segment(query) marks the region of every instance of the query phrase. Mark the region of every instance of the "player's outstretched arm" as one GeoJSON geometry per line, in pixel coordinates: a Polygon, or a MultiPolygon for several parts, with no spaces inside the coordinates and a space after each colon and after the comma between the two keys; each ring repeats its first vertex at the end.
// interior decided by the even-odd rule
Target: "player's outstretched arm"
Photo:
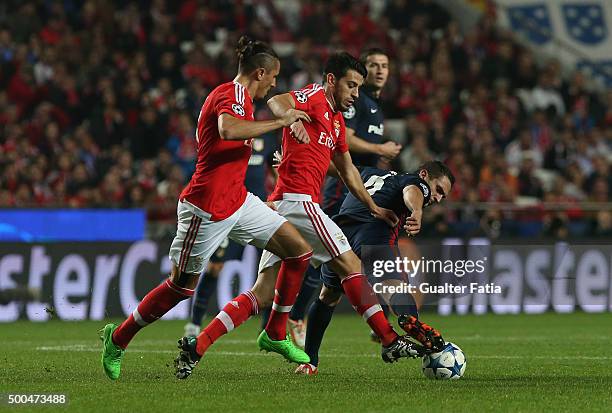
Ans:
{"type": "Polygon", "coordinates": [[[396,214],[392,211],[388,209],[379,207],[374,201],[366,189],[364,185],[358,170],[353,164],[349,152],[340,153],[336,152],[333,159],[334,165],[343,181],[351,193],[358,199],[366,205],[374,217],[381,219],[394,228],[398,224],[399,220],[396,214]]]}
{"type": "Polygon", "coordinates": [[[301,119],[306,120],[310,119],[306,113],[298,110],[293,110],[276,119],[260,121],[254,121],[239,119],[227,113],[221,114],[218,119],[218,129],[221,138],[225,140],[247,140],[266,133],[292,124],[301,119]]]}
{"type": "Polygon", "coordinates": [[[285,93],[283,94],[275,95],[267,101],[267,105],[272,112],[275,117],[280,117],[284,115],[284,113],[291,109],[295,109],[296,107],[295,102],[293,98],[290,93],[285,93]]]}
{"type": "Polygon", "coordinates": [[[268,100],[267,104],[271,111],[277,118],[281,118],[293,112],[299,112],[306,116],[300,118],[286,126],[290,126],[292,136],[300,143],[309,143],[310,141],[308,134],[302,122],[302,120],[309,122],[311,121],[310,117],[304,112],[296,110],[295,100],[290,93],[277,95],[268,100]]]}
{"type": "Polygon", "coordinates": [[[404,227],[405,231],[411,236],[417,235],[419,233],[421,226],[422,212],[424,204],[424,197],[422,192],[414,185],[408,185],[403,190],[403,199],[406,206],[411,212],[411,214],[406,220],[404,227]]]}
{"type": "Polygon", "coordinates": [[[393,160],[400,152],[403,146],[393,141],[389,141],[385,143],[379,144],[372,143],[365,140],[356,135],[355,131],[352,128],[346,127],[346,140],[352,153],[364,153],[368,154],[370,153],[385,157],[393,160]]]}

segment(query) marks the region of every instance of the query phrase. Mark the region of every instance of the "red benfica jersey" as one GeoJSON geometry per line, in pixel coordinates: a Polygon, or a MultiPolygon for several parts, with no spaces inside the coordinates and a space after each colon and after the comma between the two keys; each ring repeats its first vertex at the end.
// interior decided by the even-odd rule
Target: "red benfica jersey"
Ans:
{"type": "Polygon", "coordinates": [[[341,111],[334,112],[325,95],[323,88],[318,84],[312,84],[302,89],[290,92],[296,103],[296,109],[306,112],[310,117],[312,121],[303,123],[310,138],[310,144],[300,144],[291,136],[289,128],[284,128],[282,145],[283,153],[283,158],[278,169],[279,176],[274,192],[270,195],[269,200],[274,201],[282,199],[284,193],[310,194],[314,202],[319,202],[321,187],[329,166],[330,161],[334,152],[344,153],[348,151],[345,136],[345,124],[341,111]]]}
{"type": "Polygon", "coordinates": [[[246,171],[251,153],[251,141],[231,141],[221,139],[218,129],[218,117],[225,112],[239,119],[254,121],[252,101],[246,89],[238,83],[230,82],[221,85],[214,89],[207,97],[199,114],[196,135],[198,155],[195,171],[189,183],[180,194],[180,200],[186,200],[201,209],[211,214],[211,219],[217,221],[227,218],[240,208],[246,197],[247,192],[244,184],[246,171]]]}

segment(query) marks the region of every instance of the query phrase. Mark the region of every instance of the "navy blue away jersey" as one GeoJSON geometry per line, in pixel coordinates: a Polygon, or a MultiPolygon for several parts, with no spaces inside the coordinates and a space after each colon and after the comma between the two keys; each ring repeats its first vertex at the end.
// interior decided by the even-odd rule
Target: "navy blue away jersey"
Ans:
{"type": "MultiPolygon", "coordinates": [[[[354,130],[357,136],[373,144],[381,144],[383,139],[384,125],[384,116],[378,100],[370,95],[367,88],[362,87],[359,92],[359,96],[353,105],[346,111],[342,113],[345,120],[346,127],[354,130]]],[[[378,159],[378,155],[372,154],[351,153],[354,165],[376,167],[378,159]]]]}
{"type": "MultiPolygon", "coordinates": [[[[378,144],[382,143],[384,128],[384,116],[377,99],[371,96],[366,87],[361,87],[359,95],[353,106],[343,113],[344,120],[347,128],[351,128],[355,131],[355,135],[371,143],[378,144]]],[[[333,177],[327,177],[323,191],[323,200],[322,209],[330,216],[335,215],[347,194],[348,190],[340,179],[333,177]]],[[[378,155],[374,154],[350,153],[354,164],[360,166],[364,166],[377,167],[378,155]]]]}
{"type": "MultiPolygon", "coordinates": [[[[368,191],[377,205],[381,207],[393,210],[400,219],[400,225],[403,225],[403,217],[410,213],[403,200],[403,189],[407,186],[413,185],[420,189],[424,196],[424,206],[428,203],[430,199],[431,191],[427,183],[416,174],[412,173],[405,173],[399,174],[393,171],[382,170],[377,168],[367,167],[361,169],[360,173],[365,187],[368,191]]],[[[373,222],[377,221],[364,204],[351,194],[348,194],[343,203],[338,214],[333,219],[338,222],[347,218],[352,221],[361,222],[373,222]]]]}

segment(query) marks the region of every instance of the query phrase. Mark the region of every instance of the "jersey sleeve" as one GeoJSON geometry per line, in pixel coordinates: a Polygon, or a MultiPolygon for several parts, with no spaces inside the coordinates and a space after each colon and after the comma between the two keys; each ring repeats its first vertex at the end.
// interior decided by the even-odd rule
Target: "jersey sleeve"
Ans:
{"type": "Polygon", "coordinates": [[[335,151],[338,153],[343,153],[348,152],[349,149],[346,140],[346,126],[343,117],[339,117],[340,119],[340,131],[336,144],[335,151]]]}
{"type": "Polygon", "coordinates": [[[290,93],[295,101],[296,109],[306,112],[310,110],[314,98],[317,93],[318,92],[323,90],[321,85],[315,83],[298,90],[292,91],[290,93]]]}
{"type": "Polygon", "coordinates": [[[408,175],[403,177],[402,187],[411,186],[411,185],[416,187],[420,190],[423,195],[424,199],[424,205],[427,205],[430,201],[431,194],[431,190],[428,184],[423,180],[419,177],[414,175],[408,175]]]}
{"type": "Polygon", "coordinates": [[[245,91],[243,86],[235,83],[233,88],[228,88],[217,95],[214,105],[215,109],[215,113],[219,116],[224,113],[227,113],[237,118],[243,119],[247,119],[247,109],[245,103],[245,91]]]}

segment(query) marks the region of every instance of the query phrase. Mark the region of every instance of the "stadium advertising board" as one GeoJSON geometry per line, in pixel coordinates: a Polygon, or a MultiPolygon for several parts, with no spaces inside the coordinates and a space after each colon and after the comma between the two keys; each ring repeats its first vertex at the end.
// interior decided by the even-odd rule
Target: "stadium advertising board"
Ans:
{"type": "MultiPolygon", "coordinates": [[[[363,250],[366,271],[377,273],[400,270],[406,274],[408,286],[425,308],[443,314],[492,313],[537,313],[551,311],[562,313],[575,311],[598,312],[612,311],[612,246],[585,244],[511,245],[491,244],[485,239],[462,240],[448,239],[439,244],[421,245],[406,255],[403,250],[399,258],[385,263],[375,262],[381,251],[374,246],[363,250]],[[428,273],[425,261],[440,261],[438,268],[432,263],[428,273]]],[[[170,262],[167,256],[168,246],[165,242],[142,241],[133,243],[98,243],[0,244],[0,290],[22,285],[42,290],[41,301],[24,304],[15,302],[0,306],[0,322],[10,322],[22,318],[34,321],[47,321],[55,317],[64,320],[100,320],[107,317],[122,317],[132,312],[146,292],[165,279],[170,269],[170,262]]],[[[258,257],[255,247],[247,247],[240,261],[229,261],[221,273],[217,291],[217,302],[227,303],[239,290],[244,291],[253,284],[258,257]]],[[[189,318],[189,302],[185,301],[166,315],[166,319],[189,318]]]]}
{"type": "MultiPolygon", "coordinates": [[[[0,289],[9,289],[21,285],[39,289],[41,293],[41,301],[24,304],[15,302],[0,306],[0,322],[8,322],[23,318],[35,321],[46,321],[54,317],[64,320],[99,320],[109,317],[122,317],[132,312],[146,293],[164,280],[172,267],[167,254],[168,242],[141,241],[134,243],[79,243],[25,244],[0,243],[0,289]]],[[[255,247],[247,247],[241,261],[228,262],[220,276],[216,297],[222,302],[227,302],[233,297],[235,288],[244,290],[252,286],[258,255],[255,247]]],[[[180,304],[166,315],[166,319],[189,318],[189,301],[180,304]]]]}
{"type": "MultiPolygon", "coordinates": [[[[612,311],[612,245],[592,244],[570,244],[563,242],[551,244],[528,244],[492,243],[486,239],[446,239],[440,244],[419,243],[417,248],[408,249],[402,248],[400,256],[406,275],[406,284],[411,284],[410,292],[416,295],[421,307],[431,309],[443,315],[492,312],[496,314],[541,313],[548,311],[564,313],[580,310],[587,312],[601,312],[612,311]]],[[[374,258],[382,256],[377,246],[362,252],[365,264],[377,264],[365,271],[383,270],[384,263],[369,260],[368,256],[374,258]]]]}
{"type": "Polygon", "coordinates": [[[143,209],[130,209],[124,210],[114,209],[81,209],[77,210],[59,209],[32,210],[27,209],[0,209],[0,241],[5,242],[11,241],[22,242],[41,242],[82,241],[91,242],[95,241],[124,242],[131,242],[143,239],[145,234],[146,214],[143,209]],[[82,230],[87,227],[87,231],[82,230]]]}

